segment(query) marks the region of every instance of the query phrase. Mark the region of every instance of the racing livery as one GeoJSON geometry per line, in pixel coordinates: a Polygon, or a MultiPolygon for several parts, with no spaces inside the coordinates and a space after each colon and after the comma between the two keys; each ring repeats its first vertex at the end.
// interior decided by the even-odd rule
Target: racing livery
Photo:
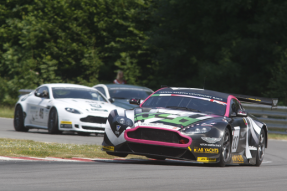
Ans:
{"type": "Polygon", "coordinates": [[[216,163],[220,166],[224,166],[227,164],[248,164],[260,166],[263,160],[264,154],[268,141],[268,130],[266,124],[257,120],[255,117],[245,111],[240,102],[242,101],[276,106],[278,100],[267,98],[260,98],[249,96],[222,93],[203,89],[166,87],[155,92],[142,102],[137,99],[131,99],[129,102],[140,106],[132,110],[117,109],[110,112],[105,129],[105,134],[101,149],[111,155],[124,157],[130,154],[141,155],[156,159],[163,159],[167,158],[189,160],[205,163],[216,163]]]}
{"type": "Polygon", "coordinates": [[[37,89],[26,95],[21,96],[15,106],[14,127],[16,131],[27,131],[32,128],[41,129],[47,129],[49,133],[53,134],[56,133],[60,133],[63,131],[73,131],[83,135],[88,135],[91,133],[104,133],[105,125],[110,111],[119,108],[112,104],[96,89],[80,85],[58,83],[56,84],[44,84],[38,87],[37,89]]]}

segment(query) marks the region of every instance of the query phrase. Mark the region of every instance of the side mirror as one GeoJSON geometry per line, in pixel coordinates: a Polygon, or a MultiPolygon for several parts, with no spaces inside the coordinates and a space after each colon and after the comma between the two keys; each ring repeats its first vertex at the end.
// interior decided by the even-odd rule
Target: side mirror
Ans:
{"type": "Polygon", "coordinates": [[[238,110],[237,115],[238,116],[242,117],[246,117],[247,115],[247,113],[246,112],[242,110],[238,110]]]}
{"type": "Polygon", "coordinates": [[[115,100],[113,98],[110,98],[108,99],[112,104],[115,100]]]}
{"type": "Polygon", "coordinates": [[[129,103],[135,105],[140,105],[141,101],[142,100],[138,99],[133,98],[129,100],[129,103]]]}
{"type": "Polygon", "coordinates": [[[40,97],[40,93],[34,92],[34,94],[36,97],[40,97]]]}

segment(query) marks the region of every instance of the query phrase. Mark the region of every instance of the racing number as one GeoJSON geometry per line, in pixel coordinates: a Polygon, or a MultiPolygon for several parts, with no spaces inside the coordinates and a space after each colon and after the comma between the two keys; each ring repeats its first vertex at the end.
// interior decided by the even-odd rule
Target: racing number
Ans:
{"type": "Polygon", "coordinates": [[[236,152],[238,146],[239,138],[239,134],[240,128],[241,127],[238,126],[234,127],[234,129],[232,134],[233,134],[232,146],[231,150],[232,148],[232,152],[236,152]]]}

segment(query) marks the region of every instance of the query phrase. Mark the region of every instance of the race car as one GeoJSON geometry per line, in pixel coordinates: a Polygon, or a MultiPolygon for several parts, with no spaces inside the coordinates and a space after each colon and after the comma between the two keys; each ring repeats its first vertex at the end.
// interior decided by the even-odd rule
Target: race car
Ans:
{"type": "Polygon", "coordinates": [[[28,94],[21,96],[15,106],[14,121],[14,127],[16,131],[22,131],[26,132],[30,129],[34,128],[39,129],[47,129],[49,133],[53,134],[60,133],[63,131],[74,131],[82,135],[88,135],[91,133],[104,133],[106,121],[110,111],[119,108],[111,104],[98,90],[86,86],[60,83],[53,84],[44,84],[40,86],[35,90],[28,94]]]}
{"type": "Polygon", "coordinates": [[[92,87],[98,90],[104,95],[108,98],[111,103],[119,107],[126,109],[132,109],[139,106],[128,103],[131,98],[143,99],[142,100],[146,99],[149,95],[153,93],[154,91],[146,87],[138,86],[134,85],[120,84],[99,84],[92,87]]]}
{"type": "Polygon", "coordinates": [[[164,159],[169,158],[183,160],[189,160],[202,163],[214,163],[219,166],[223,167],[227,164],[247,164],[260,166],[263,160],[265,151],[268,145],[268,129],[266,124],[260,121],[246,111],[242,106],[240,101],[269,105],[273,107],[277,105],[278,100],[269,98],[261,98],[249,96],[223,93],[202,89],[170,87],[165,87],[152,94],[143,101],[136,99],[131,99],[129,102],[140,106],[132,110],[117,109],[110,112],[105,129],[105,133],[101,149],[111,155],[124,157],[130,154],[142,155],[154,159],[164,159]]]}

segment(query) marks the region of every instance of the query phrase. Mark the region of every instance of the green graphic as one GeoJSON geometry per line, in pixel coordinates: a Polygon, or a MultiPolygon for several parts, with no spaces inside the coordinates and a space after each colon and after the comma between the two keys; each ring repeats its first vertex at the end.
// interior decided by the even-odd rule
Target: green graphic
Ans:
{"type": "Polygon", "coordinates": [[[185,126],[189,125],[195,122],[200,121],[200,120],[192,118],[186,117],[176,117],[178,118],[170,119],[164,119],[159,121],[162,122],[171,123],[173,124],[185,126]]]}
{"type": "Polygon", "coordinates": [[[154,122],[153,123],[157,122],[162,123],[167,123],[176,125],[187,126],[198,121],[200,121],[199,119],[187,117],[188,116],[184,116],[173,118],[169,118],[167,117],[174,114],[167,114],[153,113],[155,114],[147,113],[144,113],[136,115],[135,120],[136,121],[140,121],[155,118],[164,118],[154,122]]]}
{"type": "Polygon", "coordinates": [[[170,115],[172,114],[156,114],[158,113],[154,114],[147,113],[147,114],[142,113],[144,114],[139,114],[136,116],[136,120],[141,120],[139,121],[153,118],[165,118],[169,116],[170,115]]]}

